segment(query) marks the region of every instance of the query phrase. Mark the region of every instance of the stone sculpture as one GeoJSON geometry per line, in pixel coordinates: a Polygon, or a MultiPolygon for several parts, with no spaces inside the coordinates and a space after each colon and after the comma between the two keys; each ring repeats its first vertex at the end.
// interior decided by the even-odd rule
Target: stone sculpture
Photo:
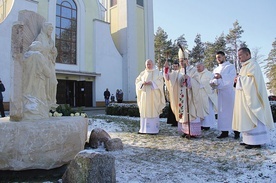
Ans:
{"type": "Polygon", "coordinates": [[[50,109],[55,110],[57,106],[56,101],[57,81],[55,70],[55,65],[57,54],[57,50],[55,46],[54,42],[51,37],[52,32],[53,28],[52,24],[48,22],[44,22],[42,26],[41,31],[37,37],[36,40],[41,42],[43,47],[42,53],[45,57],[47,61],[47,64],[49,68],[51,73],[51,77],[47,78],[46,81],[46,91],[49,108],[50,111],[50,109]]]}
{"type": "Polygon", "coordinates": [[[88,119],[80,116],[70,117],[53,117],[49,118],[49,109],[56,108],[56,89],[57,83],[55,71],[55,60],[57,55],[57,51],[51,38],[53,28],[50,23],[45,23],[45,18],[34,12],[26,10],[19,11],[18,20],[12,27],[12,41],[11,46],[12,50],[11,71],[10,111],[10,117],[0,118],[0,137],[1,141],[0,150],[0,170],[12,170],[45,169],[47,170],[59,167],[69,163],[79,151],[83,150],[85,142],[87,138],[88,123],[88,119]]]}
{"type": "Polygon", "coordinates": [[[34,41],[29,47],[29,51],[24,54],[23,67],[23,94],[22,98],[23,104],[23,119],[41,119],[49,117],[49,108],[46,95],[46,90],[47,82],[51,76],[50,68],[47,66],[46,59],[42,53],[43,48],[42,43],[38,41],[34,41]]]}

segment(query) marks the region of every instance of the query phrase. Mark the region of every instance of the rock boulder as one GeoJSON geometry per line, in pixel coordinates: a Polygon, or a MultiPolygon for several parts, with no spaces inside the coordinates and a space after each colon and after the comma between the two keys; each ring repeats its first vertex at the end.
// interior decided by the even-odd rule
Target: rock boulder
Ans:
{"type": "Polygon", "coordinates": [[[87,118],[79,117],[52,117],[48,119],[23,121],[17,122],[11,122],[8,117],[0,119],[0,137],[1,141],[0,146],[0,170],[16,170],[39,169],[53,169],[69,163],[80,151],[84,149],[84,145],[87,137],[88,126],[88,122],[87,118]]]}
{"type": "Polygon", "coordinates": [[[116,181],[115,161],[115,157],[111,155],[104,153],[92,152],[86,151],[82,151],[72,160],[62,178],[62,182],[65,183],[115,183],[116,181]]]}

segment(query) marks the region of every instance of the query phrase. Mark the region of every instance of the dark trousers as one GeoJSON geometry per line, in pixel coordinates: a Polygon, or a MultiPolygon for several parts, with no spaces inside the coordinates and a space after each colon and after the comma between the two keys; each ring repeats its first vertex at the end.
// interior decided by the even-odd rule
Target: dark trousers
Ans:
{"type": "Polygon", "coordinates": [[[3,103],[3,99],[0,99],[0,106],[1,116],[4,117],[5,117],[4,108],[3,103]]]}
{"type": "Polygon", "coordinates": [[[174,114],[172,110],[171,111],[171,107],[170,102],[168,108],[167,124],[172,124],[172,126],[177,126],[177,123],[179,122],[177,122],[174,114]]]}

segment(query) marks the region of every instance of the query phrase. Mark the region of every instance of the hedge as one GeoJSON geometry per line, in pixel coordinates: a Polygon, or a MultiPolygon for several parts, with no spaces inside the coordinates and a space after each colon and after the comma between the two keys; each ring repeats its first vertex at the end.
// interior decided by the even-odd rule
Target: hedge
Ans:
{"type": "MultiPolygon", "coordinates": [[[[109,104],[105,111],[107,115],[125,116],[136,117],[140,117],[139,109],[138,108],[137,104],[133,104],[117,103],[113,103],[109,104]]],[[[166,106],[163,110],[162,114],[160,114],[160,118],[165,118],[167,117],[168,109],[169,106],[167,104],[166,106]]]]}
{"type": "MultiPolygon", "coordinates": [[[[117,103],[111,103],[106,109],[106,114],[109,115],[123,116],[138,117],[140,116],[139,111],[137,104],[133,104],[117,103]]],[[[271,109],[274,122],[276,122],[276,103],[271,103],[271,109]]],[[[168,109],[169,105],[167,104],[165,108],[164,107],[163,112],[160,116],[160,118],[165,118],[167,117],[168,109]]]]}

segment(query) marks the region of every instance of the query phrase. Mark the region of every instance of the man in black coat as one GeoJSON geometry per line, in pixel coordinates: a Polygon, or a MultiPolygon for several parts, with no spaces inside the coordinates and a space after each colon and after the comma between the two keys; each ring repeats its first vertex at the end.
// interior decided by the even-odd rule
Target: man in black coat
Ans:
{"type": "Polygon", "coordinates": [[[0,106],[1,116],[4,117],[5,117],[4,109],[3,102],[3,97],[2,92],[6,91],[5,90],[4,84],[2,82],[0,78],[0,106]]]}
{"type": "Polygon", "coordinates": [[[108,106],[109,103],[110,93],[107,87],[105,92],[104,90],[105,105],[106,106],[108,106]]]}

